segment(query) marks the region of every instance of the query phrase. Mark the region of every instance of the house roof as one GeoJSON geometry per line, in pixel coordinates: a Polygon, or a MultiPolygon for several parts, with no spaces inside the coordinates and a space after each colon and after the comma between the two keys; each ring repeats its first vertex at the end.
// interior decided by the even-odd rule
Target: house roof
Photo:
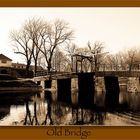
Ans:
{"type": "Polygon", "coordinates": [[[11,59],[6,56],[2,54],[0,54],[0,60],[7,60],[12,61],[12,59],[11,59]]]}

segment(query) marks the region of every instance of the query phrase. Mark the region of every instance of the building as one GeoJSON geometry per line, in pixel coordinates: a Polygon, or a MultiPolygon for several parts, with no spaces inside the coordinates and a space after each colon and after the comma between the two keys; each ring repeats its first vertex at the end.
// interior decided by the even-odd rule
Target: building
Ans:
{"type": "MultiPolygon", "coordinates": [[[[26,64],[16,63],[12,63],[12,59],[11,59],[6,56],[2,54],[0,54],[0,75],[3,74],[7,74],[15,77],[22,78],[29,77],[33,77],[34,71],[34,65],[30,65],[28,77],[27,75],[26,68],[26,64]]],[[[37,71],[41,71],[44,69],[40,66],[37,66],[37,71]]]]}
{"type": "Polygon", "coordinates": [[[6,56],[2,54],[0,54],[0,67],[12,67],[12,59],[11,59],[6,56]]]}
{"type": "Polygon", "coordinates": [[[12,63],[12,67],[18,69],[26,69],[26,65],[25,64],[17,63],[12,63]]]}
{"type": "MultiPolygon", "coordinates": [[[[12,63],[12,68],[19,69],[26,69],[26,64],[16,63],[12,63]]],[[[37,71],[40,71],[44,69],[40,66],[37,66],[37,71]]],[[[34,71],[34,65],[30,65],[30,66],[29,70],[34,71]]]]}
{"type": "MultiPolygon", "coordinates": [[[[18,69],[26,69],[26,64],[16,63],[12,63],[12,59],[11,59],[6,56],[2,54],[0,54],[0,67],[6,67],[18,69]]],[[[30,65],[30,68],[28,68],[32,71],[34,71],[34,65],[30,65]]],[[[44,69],[40,66],[37,66],[37,70],[39,71],[44,69]]]]}

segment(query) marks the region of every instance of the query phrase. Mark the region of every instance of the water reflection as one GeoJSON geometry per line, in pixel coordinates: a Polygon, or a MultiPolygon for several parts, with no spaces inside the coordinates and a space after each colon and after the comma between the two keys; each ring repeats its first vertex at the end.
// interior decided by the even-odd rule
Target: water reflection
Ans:
{"type": "Polygon", "coordinates": [[[46,125],[49,120],[49,124],[52,125],[53,125],[53,121],[51,115],[52,110],[51,106],[52,102],[52,93],[49,91],[45,91],[45,96],[46,94],[45,98],[47,102],[47,112],[45,116],[46,116],[44,122],[41,124],[46,125]],[[47,120],[48,120],[48,121],[47,122],[47,120]]]}
{"type": "Polygon", "coordinates": [[[0,120],[4,118],[5,116],[9,115],[10,111],[10,105],[2,105],[4,106],[0,106],[0,120]]]}
{"type": "MultiPolygon", "coordinates": [[[[104,107],[105,93],[101,93],[101,92],[95,94],[95,101],[93,104],[81,105],[78,104],[78,91],[76,90],[72,90],[71,95],[71,104],[67,104],[65,101],[61,102],[61,101],[57,102],[57,92],[56,90],[54,91],[45,91],[41,93],[31,94],[25,93],[22,95],[17,93],[11,94],[6,94],[0,95],[0,125],[119,125],[117,124],[124,125],[130,125],[132,124],[139,125],[140,120],[139,109],[135,112],[131,109],[137,107],[132,104],[133,99],[134,101],[136,97],[140,96],[138,95],[132,96],[135,95],[130,93],[128,94],[121,92],[120,95],[120,103],[121,109],[122,109],[122,107],[127,100],[127,104],[129,104],[129,108],[127,105],[127,110],[125,106],[123,110],[117,109],[112,112],[108,112],[104,107]]],[[[137,106],[139,105],[137,102],[137,106]]]]}
{"type": "Polygon", "coordinates": [[[24,122],[24,125],[28,124],[32,124],[31,113],[29,108],[29,104],[27,100],[26,102],[26,114],[24,122]],[[28,120],[29,120],[29,121],[28,122],[28,120]]]}
{"type": "Polygon", "coordinates": [[[104,121],[106,114],[105,112],[96,112],[98,111],[94,112],[95,111],[79,108],[72,108],[72,112],[73,124],[78,125],[88,124],[92,124],[103,125],[104,123],[104,121]]]}

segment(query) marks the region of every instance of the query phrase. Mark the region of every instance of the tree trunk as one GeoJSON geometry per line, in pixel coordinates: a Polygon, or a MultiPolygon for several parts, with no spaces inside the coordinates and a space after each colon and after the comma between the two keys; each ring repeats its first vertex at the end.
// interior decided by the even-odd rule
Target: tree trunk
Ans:
{"type": "Polygon", "coordinates": [[[34,72],[36,75],[37,71],[37,59],[35,61],[34,72]]]}
{"type": "Polygon", "coordinates": [[[51,59],[49,59],[48,66],[48,72],[51,72],[51,59]]]}
{"type": "Polygon", "coordinates": [[[30,60],[27,61],[26,70],[26,77],[30,76],[29,75],[29,70],[31,62],[30,60]]]}
{"type": "Polygon", "coordinates": [[[132,69],[132,65],[129,65],[129,73],[130,73],[132,69]]]}

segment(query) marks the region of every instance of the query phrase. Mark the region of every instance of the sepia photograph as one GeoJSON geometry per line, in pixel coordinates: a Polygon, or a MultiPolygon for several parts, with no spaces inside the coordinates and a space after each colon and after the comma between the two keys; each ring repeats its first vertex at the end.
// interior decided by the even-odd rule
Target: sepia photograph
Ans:
{"type": "Polygon", "coordinates": [[[1,7],[0,10],[1,27],[0,34],[0,106],[0,126],[140,126],[140,17],[140,8],[126,7],[53,7],[16,7],[1,7]]]}

